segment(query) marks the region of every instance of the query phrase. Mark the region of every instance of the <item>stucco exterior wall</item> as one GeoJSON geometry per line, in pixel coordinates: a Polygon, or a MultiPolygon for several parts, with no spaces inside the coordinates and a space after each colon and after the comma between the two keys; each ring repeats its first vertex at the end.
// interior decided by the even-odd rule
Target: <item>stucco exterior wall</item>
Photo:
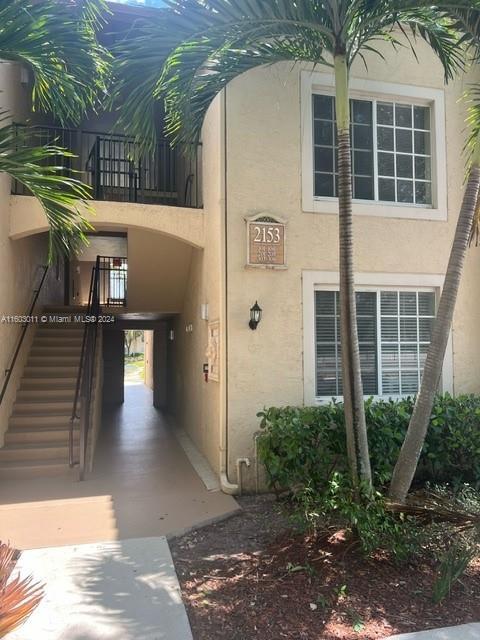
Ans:
{"type": "MultiPolygon", "coordinates": [[[[34,235],[22,240],[14,241],[9,238],[9,210],[11,181],[7,175],[0,174],[0,317],[6,315],[25,314],[31,302],[34,288],[39,284],[41,273],[40,266],[46,264],[48,245],[46,233],[34,235]]],[[[15,64],[1,62],[0,67],[0,102],[2,109],[7,109],[15,120],[21,119],[28,109],[28,90],[20,83],[20,67],[15,64]]],[[[0,407],[0,446],[3,446],[3,437],[6,430],[25,361],[34,332],[34,326],[28,328],[25,339],[8,386],[6,394],[0,407]]],[[[0,387],[4,384],[3,372],[10,364],[21,329],[21,325],[0,322],[0,387]]],[[[61,304],[63,291],[63,280],[56,278],[56,269],[51,267],[38,302],[38,309],[44,304],[61,304]]]]}
{"type": "Polygon", "coordinates": [[[218,97],[210,108],[202,131],[205,216],[205,250],[192,249],[192,257],[182,313],[175,319],[175,378],[177,413],[180,423],[206,457],[214,470],[220,471],[221,437],[224,427],[222,410],[224,371],[220,371],[220,380],[204,382],[203,364],[207,362],[206,352],[208,344],[208,323],[216,320],[220,320],[220,332],[224,331],[223,320],[222,243],[223,208],[223,153],[222,100],[218,97]],[[208,321],[201,318],[201,304],[208,304],[208,321]]]}
{"type": "Polygon", "coordinates": [[[182,310],[190,265],[192,248],[185,243],[159,234],[135,229],[128,229],[128,274],[127,297],[127,311],[152,311],[164,313],[178,313],[182,310]]]}
{"type": "MultiPolygon", "coordinates": [[[[8,238],[8,232],[5,228],[5,220],[8,216],[2,216],[0,203],[0,273],[5,274],[0,280],[0,319],[5,315],[22,315],[26,313],[33,298],[33,291],[39,284],[42,272],[41,266],[47,263],[47,238],[45,234],[30,237],[23,240],[13,241],[8,238]]],[[[24,341],[7,388],[6,394],[0,407],[0,446],[3,446],[3,436],[6,430],[20,380],[36,327],[32,325],[27,330],[24,341]]],[[[5,371],[10,365],[16,345],[22,330],[22,325],[0,321],[0,371],[5,371]]],[[[63,304],[63,275],[60,269],[60,279],[56,280],[56,266],[52,266],[47,275],[36,308],[37,314],[44,304],[63,304]]],[[[0,175],[0,199],[4,203],[9,187],[9,181],[0,175]]],[[[0,388],[3,384],[3,374],[0,380],[0,388]]]]}
{"type": "MultiPolygon", "coordinates": [[[[132,229],[155,231],[173,238],[179,239],[193,246],[200,247],[204,246],[204,214],[201,209],[197,209],[159,205],[150,205],[134,203],[102,201],[93,201],[93,214],[86,214],[96,231],[124,231],[132,229]]],[[[10,201],[10,238],[15,239],[48,230],[46,217],[40,205],[31,196],[11,196],[10,201]]]]}
{"type": "MultiPolygon", "coordinates": [[[[237,457],[254,453],[252,435],[258,427],[257,411],[266,405],[302,404],[304,400],[303,351],[302,270],[338,271],[337,215],[302,212],[302,132],[301,69],[284,63],[247,72],[227,87],[227,165],[228,325],[230,468],[237,457]],[[282,271],[246,268],[245,216],[266,212],[287,220],[287,269],[282,271]],[[248,328],[249,308],[256,299],[263,309],[263,318],[256,332],[248,328]]],[[[352,76],[445,90],[448,193],[448,221],[431,221],[355,215],[355,267],[358,272],[379,272],[399,274],[445,274],[453,231],[462,196],[464,127],[465,108],[457,102],[473,77],[464,76],[444,88],[442,70],[426,46],[419,44],[419,65],[407,48],[397,51],[385,49],[386,63],[376,56],[368,57],[368,74],[362,64],[355,65],[352,76]]],[[[480,249],[471,248],[455,316],[453,336],[455,392],[480,391],[480,346],[473,336],[480,312],[477,275],[480,268],[480,249]]]]}
{"type": "Polygon", "coordinates": [[[144,380],[146,386],[153,390],[154,389],[153,368],[153,352],[154,334],[152,330],[145,330],[144,333],[144,355],[145,359],[144,380]]]}

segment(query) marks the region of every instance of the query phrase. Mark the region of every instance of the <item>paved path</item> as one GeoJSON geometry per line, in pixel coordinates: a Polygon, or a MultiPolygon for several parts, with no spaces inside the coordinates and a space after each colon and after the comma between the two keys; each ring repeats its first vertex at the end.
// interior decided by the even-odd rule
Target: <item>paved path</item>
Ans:
{"type": "Polygon", "coordinates": [[[22,627],[8,636],[10,640],[193,640],[187,616],[181,599],[179,586],[167,541],[163,536],[130,540],[31,550],[23,552],[18,565],[22,572],[46,583],[46,595],[37,609],[22,627]]]}
{"type": "Polygon", "coordinates": [[[89,543],[101,541],[177,534],[200,524],[221,518],[239,509],[233,498],[218,491],[208,491],[161,412],[152,406],[152,391],[143,385],[125,386],[125,405],[105,413],[97,447],[93,472],[88,474],[84,482],[79,482],[71,477],[30,478],[0,483],[0,539],[8,540],[16,547],[22,549],[89,543]]]}
{"type": "Polygon", "coordinates": [[[411,633],[397,635],[389,637],[388,640],[479,640],[480,636],[480,623],[474,623],[457,626],[442,628],[434,630],[411,633]]]}

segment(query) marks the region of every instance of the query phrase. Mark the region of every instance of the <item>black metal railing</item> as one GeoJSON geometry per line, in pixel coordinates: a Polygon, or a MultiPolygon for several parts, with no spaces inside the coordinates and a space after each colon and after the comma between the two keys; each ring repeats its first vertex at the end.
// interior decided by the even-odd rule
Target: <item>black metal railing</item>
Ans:
{"type": "Polygon", "coordinates": [[[70,422],[69,437],[69,463],[71,467],[79,464],[79,476],[80,480],[84,479],[87,457],[87,451],[92,419],[92,396],[95,379],[95,372],[97,357],[98,318],[103,307],[117,307],[126,305],[127,287],[127,257],[96,256],[96,261],[91,273],[88,303],[85,313],[85,324],[82,342],[81,353],[70,422]],[[79,457],[76,461],[74,454],[74,431],[76,421],[79,421],[79,457]]]}
{"type": "Polygon", "coordinates": [[[127,294],[128,266],[126,257],[119,257],[99,256],[98,270],[99,272],[99,305],[107,307],[124,307],[127,303],[127,294]]]}
{"type": "MultiPolygon", "coordinates": [[[[21,144],[28,146],[36,146],[51,144],[68,149],[76,156],[69,159],[54,155],[47,160],[53,166],[64,166],[67,173],[71,171],[79,172],[82,179],[92,187],[94,200],[147,203],[198,208],[202,208],[201,175],[201,145],[192,145],[181,152],[171,148],[167,140],[159,140],[150,151],[145,151],[131,136],[48,126],[35,126],[28,129],[28,135],[19,137],[21,144]]],[[[28,191],[19,181],[13,181],[12,192],[17,195],[29,195],[28,191]]],[[[25,131],[24,125],[15,125],[19,130],[25,131]]]]}
{"type": "Polygon", "coordinates": [[[0,393],[0,404],[1,404],[5,396],[8,385],[25,337],[29,326],[33,323],[32,319],[36,304],[40,293],[46,278],[49,267],[46,265],[41,265],[41,274],[39,284],[33,291],[31,304],[26,312],[24,317],[25,321],[21,326],[20,334],[17,340],[9,366],[5,370],[5,378],[0,393]]]}
{"type": "Polygon", "coordinates": [[[96,320],[100,314],[100,257],[97,255],[96,264],[92,269],[88,305],[86,311],[84,331],[83,335],[80,361],[70,423],[69,438],[69,463],[71,467],[79,464],[79,479],[83,481],[86,467],[88,441],[92,419],[92,395],[95,376],[98,324],[96,320]],[[76,420],[79,420],[79,459],[75,461],[74,452],[74,429],[76,420]]]}

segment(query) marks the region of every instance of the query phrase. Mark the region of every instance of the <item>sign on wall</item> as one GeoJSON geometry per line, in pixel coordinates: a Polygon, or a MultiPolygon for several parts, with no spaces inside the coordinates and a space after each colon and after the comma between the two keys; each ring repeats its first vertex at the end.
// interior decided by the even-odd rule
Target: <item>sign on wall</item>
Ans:
{"type": "Polygon", "coordinates": [[[209,323],[208,328],[208,344],[206,354],[208,361],[208,365],[209,379],[215,381],[219,381],[220,351],[220,325],[218,320],[209,323]]]}
{"type": "Polygon", "coordinates": [[[248,266],[256,266],[276,268],[286,268],[285,238],[285,229],[286,225],[284,221],[278,218],[263,214],[258,214],[247,219],[247,262],[248,266]]]}

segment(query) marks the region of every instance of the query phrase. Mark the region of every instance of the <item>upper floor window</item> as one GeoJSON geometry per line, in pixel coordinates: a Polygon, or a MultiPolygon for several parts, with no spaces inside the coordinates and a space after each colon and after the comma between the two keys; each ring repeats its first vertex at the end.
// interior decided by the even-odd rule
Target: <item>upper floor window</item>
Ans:
{"type": "MultiPolygon", "coordinates": [[[[447,187],[445,94],[444,89],[352,77],[350,83],[353,213],[359,215],[445,221],[447,217],[447,187]]],[[[301,78],[302,154],[302,211],[338,215],[338,158],[335,113],[334,75],[320,72],[302,71],[301,78]]],[[[451,114],[451,120],[458,116],[451,114]]]]}
{"type": "MultiPolygon", "coordinates": [[[[358,200],[398,203],[425,206],[432,206],[431,107],[403,102],[352,99],[350,103],[352,162],[352,181],[353,197],[358,200]]],[[[314,189],[314,197],[336,197],[338,193],[338,159],[335,114],[335,97],[328,95],[313,94],[314,189]]]]}

